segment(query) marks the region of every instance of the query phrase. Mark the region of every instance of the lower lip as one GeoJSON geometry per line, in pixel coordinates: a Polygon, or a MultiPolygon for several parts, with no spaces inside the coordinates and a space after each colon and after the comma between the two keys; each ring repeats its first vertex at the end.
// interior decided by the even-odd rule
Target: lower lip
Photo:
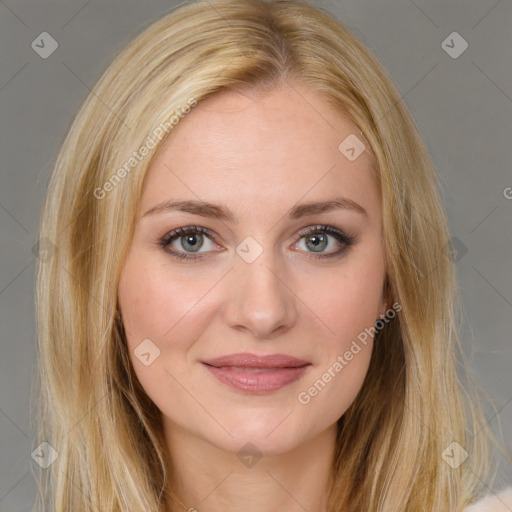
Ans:
{"type": "Polygon", "coordinates": [[[220,381],[227,384],[236,389],[243,391],[254,393],[266,393],[278,390],[302,377],[303,375],[311,365],[308,365],[296,368],[279,368],[266,370],[262,369],[251,368],[247,371],[239,368],[229,367],[222,367],[218,368],[203,363],[206,368],[220,381]]]}

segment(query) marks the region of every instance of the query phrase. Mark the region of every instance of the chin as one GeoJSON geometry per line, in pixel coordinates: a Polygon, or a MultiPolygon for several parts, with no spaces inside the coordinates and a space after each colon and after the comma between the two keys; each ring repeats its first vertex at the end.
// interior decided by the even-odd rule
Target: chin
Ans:
{"type": "MultiPolygon", "coordinates": [[[[245,413],[244,418],[231,422],[227,429],[233,437],[226,435],[222,435],[222,439],[218,440],[221,448],[238,453],[243,447],[249,443],[257,447],[258,451],[267,456],[278,455],[291,451],[303,442],[307,440],[307,436],[302,432],[297,431],[293,422],[289,422],[290,417],[287,418],[289,412],[282,410],[279,415],[271,414],[265,417],[259,412],[256,418],[249,413],[245,413]]],[[[290,416],[294,414],[293,411],[290,416]]]]}
{"type": "Polygon", "coordinates": [[[256,432],[252,429],[248,428],[241,428],[238,434],[228,440],[224,439],[224,442],[217,446],[221,449],[233,452],[240,458],[247,454],[256,454],[256,456],[278,456],[291,451],[301,444],[301,440],[292,435],[288,431],[283,431],[281,435],[273,435],[269,436],[267,432],[256,432]]]}

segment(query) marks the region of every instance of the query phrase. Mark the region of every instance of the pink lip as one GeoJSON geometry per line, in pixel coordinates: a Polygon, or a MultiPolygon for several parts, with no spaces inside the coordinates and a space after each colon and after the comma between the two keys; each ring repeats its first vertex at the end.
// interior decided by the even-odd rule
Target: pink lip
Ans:
{"type": "Polygon", "coordinates": [[[239,390],[255,393],[263,393],[275,391],[299,379],[311,365],[310,363],[293,357],[281,354],[262,356],[246,353],[239,353],[217,358],[202,362],[209,371],[219,380],[239,390]]]}

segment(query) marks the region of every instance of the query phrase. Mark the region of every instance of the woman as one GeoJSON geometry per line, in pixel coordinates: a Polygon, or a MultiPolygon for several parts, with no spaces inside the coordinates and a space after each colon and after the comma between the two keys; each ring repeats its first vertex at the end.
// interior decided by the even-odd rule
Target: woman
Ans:
{"type": "Polygon", "coordinates": [[[40,487],[52,510],[155,511],[269,510],[366,511],[460,511],[489,493],[493,461],[488,452],[493,438],[479,407],[459,385],[454,364],[460,347],[455,326],[456,280],[449,254],[449,233],[436,188],[436,175],[420,137],[392,82],[369,51],[332,17],[309,5],[295,1],[221,0],[182,6],[147,28],[115,59],[80,110],[59,153],[42,214],[41,235],[57,245],[55,256],[38,267],[37,292],[42,401],[41,436],[57,453],[40,487]]]}

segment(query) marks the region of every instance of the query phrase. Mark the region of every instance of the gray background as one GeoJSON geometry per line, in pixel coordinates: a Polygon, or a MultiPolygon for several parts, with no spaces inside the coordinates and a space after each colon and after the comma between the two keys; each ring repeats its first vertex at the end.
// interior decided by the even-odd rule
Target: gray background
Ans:
{"type": "MultiPolygon", "coordinates": [[[[418,123],[443,182],[442,193],[458,253],[456,258],[466,316],[462,327],[463,345],[472,369],[499,409],[498,417],[488,409],[488,421],[496,429],[500,418],[507,447],[512,448],[512,347],[509,321],[512,314],[512,202],[511,141],[512,101],[512,4],[510,0],[395,0],[316,1],[336,15],[374,51],[394,79],[418,123]],[[457,58],[450,57],[440,45],[455,30],[469,43],[468,49],[457,58]]],[[[32,508],[36,489],[30,469],[32,448],[36,446],[29,411],[31,381],[36,363],[33,281],[36,257],[33,251],[41,204],[57,151],[78,107],[112,59],[143,28],[177,4],[169,1],[0,0],[0,46],[2,50],[0,89],[2,185],[0,191],[0,209],[2,264],[0,270],[1,346],[0,379],[0,508],[3,512],[26,511],[32,508]],[[44,60],[31,47],[32,42],[45,30],[60,44],[53,54],[44,60]]],[[[502,480],[512,481],[510,469],[501,471],[502,480]]]]}

